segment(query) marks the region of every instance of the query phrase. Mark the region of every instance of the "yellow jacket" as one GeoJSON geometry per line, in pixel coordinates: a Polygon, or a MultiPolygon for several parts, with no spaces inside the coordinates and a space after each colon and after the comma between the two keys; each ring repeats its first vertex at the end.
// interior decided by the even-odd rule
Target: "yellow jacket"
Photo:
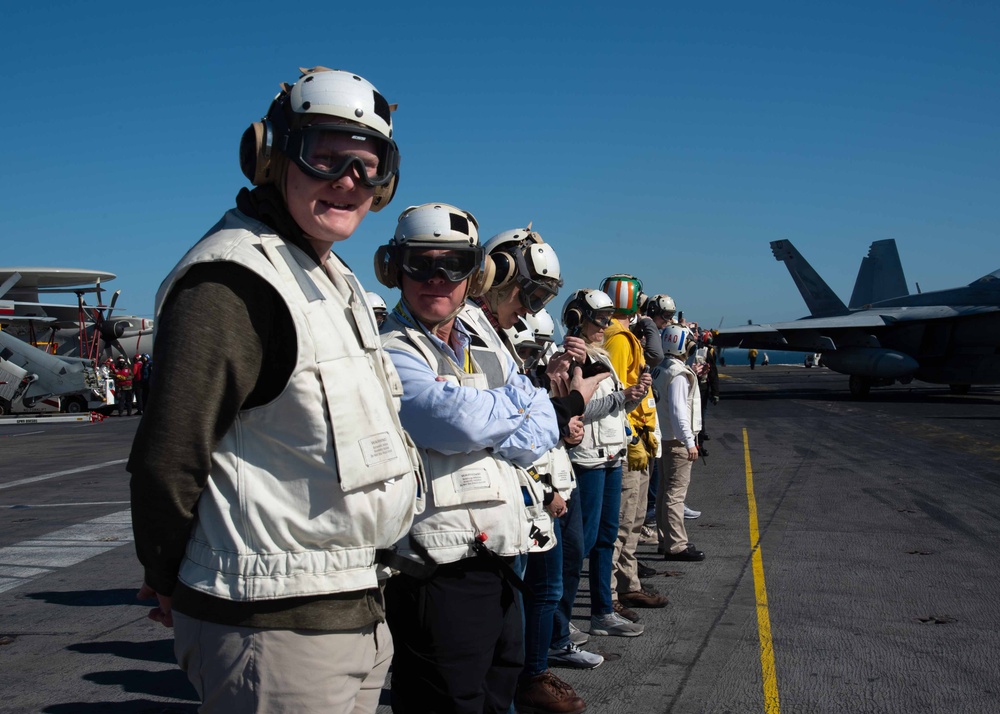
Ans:
{"type": "MultiPolygon", "coordinates": [[[[612,320],[611,324],[605,330],[604,347],[616,372],[624,387],[632,386],[638,382],[645,363],[641,343],[631,332],[616,320],[612,320]]],[[[628,415],[634,432],[642,428],[653,430],[656,425],[656,407],[651,387],[640,405],[628,415]]]]}

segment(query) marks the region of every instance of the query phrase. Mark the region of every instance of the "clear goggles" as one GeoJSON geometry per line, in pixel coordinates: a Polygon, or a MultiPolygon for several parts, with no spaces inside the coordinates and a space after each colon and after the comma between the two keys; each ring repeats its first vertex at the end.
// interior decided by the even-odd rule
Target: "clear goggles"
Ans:
{"type": "Polygon", "coordinates": [[[562,285],[562,281],[549,278],[534,279],[529,277],[532,273],[525,259],[524,253],[519,250],[514,252],[514,258],[518,271],[517,283],[520,288],[519,294],[520,302],[530,313],[534,314],[542,310],[558,293],[559,289],[562,285]]]}
{"type": "Polygon", "coordinates": [[[440,273],[446,281],[454,283],[460,282],[471,276],[483,263],[483,249],[479,246],[468,246],[460,249],[408,248],[403,249],[400,264],[403,273],[414,281],[423,283],[429,281],[440,273]]]}
{"type": "Polygon", "coordinates": [[[613,317],[613,310],[598,310],[587,315],[587,320],[593,324],[601,328],[607,328],[611,324],[613,317]]]}
{"type": "Polygon", "coordinates": [[[523,278],[518,281],[520,289],[519,295],[521,304],[533,314],[542,310],[558,293],[559,285],[552,283],[547,283],[523,278]]]}
{"type": "Polygon", "coordinates": [[[334,181],[340,178],[353,167],[360,182],[369,187],[376,187],[388,184],[399,170],[399,154],[395,142],[374,130],[348,124],[328,124],[311,125],[289,132],[285,146],[284,153],[306,174],[316,179],[334,181]]]}

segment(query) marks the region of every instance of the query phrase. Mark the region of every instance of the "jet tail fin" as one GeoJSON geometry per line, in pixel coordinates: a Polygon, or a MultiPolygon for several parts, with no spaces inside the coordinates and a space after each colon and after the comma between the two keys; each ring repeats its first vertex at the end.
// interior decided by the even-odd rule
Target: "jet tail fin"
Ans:
{"type": "Polygon", "coordinates": [[[894,238],[872,242],[868,255],[862,261],[849,305],[851,309],[858,309],[870,304],[896,297],[905,296],[909,294],[894,238]]]}
{"type": "Polygon", "coordinates": [[[788,240],[778,240],[770,243],[773,254],[778,261],[784,262],[788,270],[813,317],[826,317],[846,314],[850,311],[841,300],[788,240]]]}

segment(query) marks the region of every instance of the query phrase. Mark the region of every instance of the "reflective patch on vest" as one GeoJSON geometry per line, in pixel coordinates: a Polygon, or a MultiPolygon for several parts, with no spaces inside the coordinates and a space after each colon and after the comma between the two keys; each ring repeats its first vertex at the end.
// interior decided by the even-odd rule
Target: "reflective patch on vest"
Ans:
{"type": "Polygon", "coordinates": [[[384,432],[360,440],[359,443],[364,460],[369,467],[378,464],[384,463],[395,458],[395,453],[392,440],[388,432],[384,432]]]}

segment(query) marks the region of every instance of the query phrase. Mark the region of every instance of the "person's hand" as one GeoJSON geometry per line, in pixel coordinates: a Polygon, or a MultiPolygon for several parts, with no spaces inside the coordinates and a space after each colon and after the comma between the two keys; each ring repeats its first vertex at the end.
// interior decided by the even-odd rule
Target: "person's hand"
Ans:
{"type": "Polygon", "coordinates": [[[569,387],[571,391],[578,391],[584,399],[585,404],[588,403],[596,390],[599,383],[610,376],[610,372],[604,372],[583,379],[581,367],[575,364],[571,371],[569,387]]]}
{"type": "Polygon", "coordinates": [[[698,460],[699,454],[697,447],[691,447],[686,451],[688,451],[687,456],[687,460],[693,462],[698,460]]]}
{"type": "Polygon", "coordinates": [[[554,396],[561,397],[569,395],[569,370],[572,364],[572,359],[565,353],[560,352],[553,356],[549,361],[545,369],[545,373],[550,382],[550,393],[554,396]]]}
{"type": "Polygon", "coordinates": [[[158,601],[158,607],[152,608],[148,613],[147,617],[152,620],[160,623],[166,627],[172,628],[174,624],[172,614],[172,597],[161,595],[144,582],[137,594],[137,599],[142,600],[147,600],[156,597],[158,601]]]}
{"type": "Polygon", "coordinates": [[[564,442],[567,446],[576,446],[582,442],[584,434],[583,420],[582,416],[573,416],[568,423],[567,428],[568,433],[562,437],[564,442]]]}
{"type": "Polygon", "coordinates": [[[714,395],[711,397],[711,401],[713,405],[717,405],[719,402],[719,397],[718,395],[714,395]]]}
{"type": "Polygon", "coordinates": [[[697,376],[701,376],[707,374],[709,370],[709,365],[705,362],[696,362],[692,367],[692,369],[697,376]]]}
{"type": "Polygon", "coordinates": [[[567,373],[564,372],[550,373],[547,368],[546,375],[549,381],[548,390],[551,397],[565,397],[569,395],[570,391],[570,381],[567,373]]]}
{"type": "Polygon", "coordinates": [[[586,347],[586,343],[582,338],[571,336],[566,336],[563,345],[564,354],[568,355],[571,359],[581,364],[585,362],[587,357],[586,347]]]}
{"type": "Polygon", "coordinates": [[[623,390],[626,401],[635,401],[642,400],[645,396],[648,390],[638,383],[623,390]]]}
{"type": "Polygon", "coordinates": [[[554,492],[552,500],[545,508],[551,516],[558,518],[565,514],[567,509],[565,500],[560,495],[558,492],[554,492]]]}

